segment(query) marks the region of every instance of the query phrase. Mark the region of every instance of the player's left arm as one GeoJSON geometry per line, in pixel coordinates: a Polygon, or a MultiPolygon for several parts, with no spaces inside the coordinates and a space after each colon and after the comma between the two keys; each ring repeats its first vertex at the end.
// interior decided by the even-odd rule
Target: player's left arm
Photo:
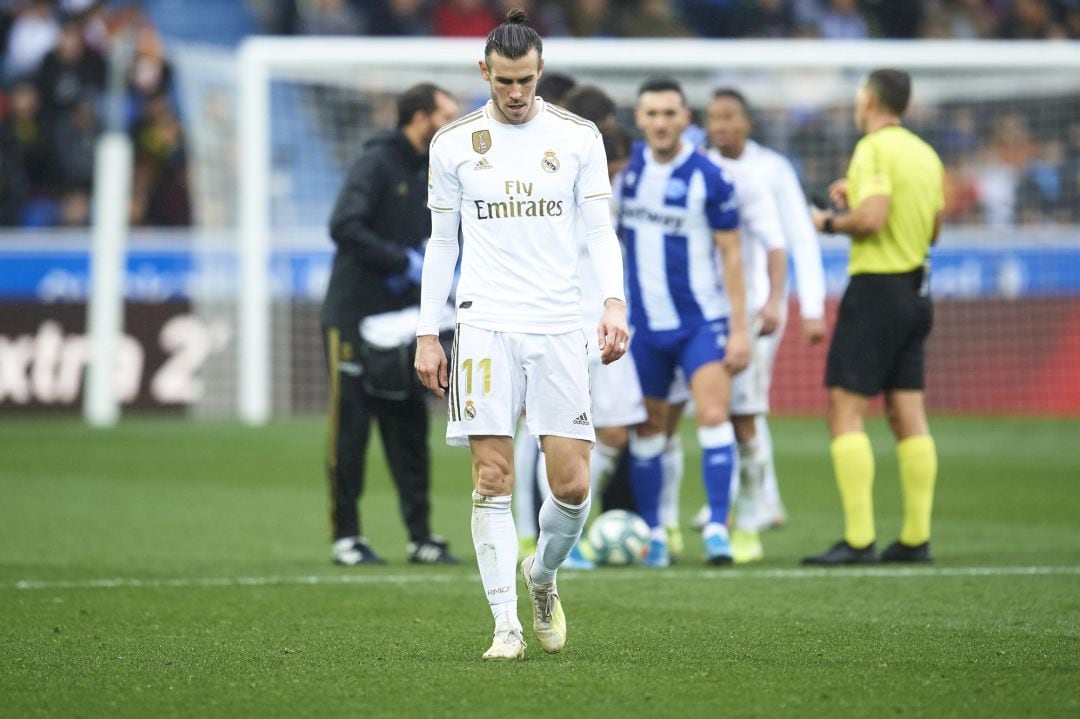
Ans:
{"type": "Polygon", "coordinates": [[[782,315],[785,295],[787,276],[787,254],[783,248],[774,248],[767,251],[767,271],[770,290],[767,300],[757,314],[758,330],[761,335],[770,335],[778,329],[782,315]]]}
{"type": "Polygon", "coordinates": [[[762,335],[771,335],[779,326],[786,294],[787,262],[786,244],[777,206],[772,194],[765,182],[752,172],[745,172],[738,180],[736,191],[739,202],[739,214],[743,232],[747,233],[753,241],[764,250],[766,257],[766,267],[770,290],[766,301],[754,318],[754,333],[762,335]]]}
{"type": "Polygon", "coordinates": [[[621,249],[611,221],[611,216],[607,197],[584,202],[579,208],[585,229],[588,252],[604,301],[604,309],[597,330],[598,347],[601,351],[601,362],[606,365],[620,358],[626,351],[629,339],[624,287],[623,263],[621,249]]]}
{"type": "Polygon", "coordinates": [[[593,126],[585,139],[585,152],[576,177],[574,189],[575,199],[585,230],[587,247],[604,302],[604,308],[597,330],[598,347],[601,351],[601,363],[608,364],[619,359],[626,352],[629,340],[625,295],[622,251],[612,224],[610,207],[611,187],[606,156],[600,134],[593,126]]]}

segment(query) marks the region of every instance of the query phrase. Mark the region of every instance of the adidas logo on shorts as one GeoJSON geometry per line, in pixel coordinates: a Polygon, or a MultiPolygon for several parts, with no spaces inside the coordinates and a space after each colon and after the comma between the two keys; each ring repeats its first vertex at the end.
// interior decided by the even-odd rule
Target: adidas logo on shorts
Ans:
{"type": "Polygon", "coordinates": [[[578,425],[582,425],[589,426],[589,420],[586,413],[582,412],[578,417],[573,420],[573,424],[578,425]]]}

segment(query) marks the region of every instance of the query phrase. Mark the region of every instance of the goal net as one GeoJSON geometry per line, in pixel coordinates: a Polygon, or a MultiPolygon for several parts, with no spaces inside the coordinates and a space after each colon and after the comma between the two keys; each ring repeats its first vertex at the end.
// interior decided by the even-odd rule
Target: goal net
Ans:
{"type": "MultiPolygon", "coordinates": [[[[545,68],[602,87],[619,103],[619,118],[630,127],[637,86],[648,76],[669,75],[681,81],[692,107],[701,112],[717,87],[737,87],[752,104],[756,138],[792,158],[808,197],[822,194],[830,181],[843,175],[857,136],[851,114],[856,83],[873,67],[899,67],[911,72],[915,89],[907,123],[938,150],[947,165],[947,225],[935,254],[936,328],[928,349],[928,402],[935,411],[980,412],[1080,413],[1080,160],[1080,47],[1066,43],[894,43],[551,40],[544,44],[545,68]]],[[[322,411],[327,387],[317,315],[333,249],[326,230],[332,207],[347,170],[372,134],[395,123],[395,95],[413,83],[433,81],[460,97],[465,112],[489,97],[477,68],[483,40],[263,38],[249,40],[237,55],[182,45],[175,54],[187,129],[194,210],[209,239],[195,246],[205,260],[206,280],[196,283],[192,300],[201,313],[233,323],[235,342],[204,367],[205,391],[195,413],[236,415],[257,423],[273,415],[322,411]],[[221,246],[222,229],[233,232],[236,242],[221,246]]],[[[777,412],[818,412],[823,405],[824,348],[806,348],[799,335],[798,307],[792,294],[791,317],[778,359],[772,400],[777,412]]],[[[845,281],[846,241],[824,237],[830,319],[845,281]]]]}

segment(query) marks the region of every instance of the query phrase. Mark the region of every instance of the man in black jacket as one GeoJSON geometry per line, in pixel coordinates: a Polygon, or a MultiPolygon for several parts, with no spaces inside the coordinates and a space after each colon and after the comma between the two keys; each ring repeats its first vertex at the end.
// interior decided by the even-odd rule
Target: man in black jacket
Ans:
{"type": "Polygon", "coordinates": [[[387,460],[399,494],[401,511],[410,536],[409,561],[423,563],[457,563],[445,541],[430,533],[428,418],[426,400],[412,372],[414,345],[379,350],[361,338],[360,323],[366,318],[418,306],[424,243],[430,234],[430,215],[426,206],[429,143],[436,131],[456,117],[459,106],[449,94],[431,83],[413,86],[398,97],[398,128],[373,137],[350,171],[331,218],[330,234],[337,247],[321,318],[329,370],[330,416],[327,468],[330,486],[333,562],[348,565],[384,563],[361,535],[358,502],[364,487],[365,457],[372,418],[378,421],[387,460]]]}

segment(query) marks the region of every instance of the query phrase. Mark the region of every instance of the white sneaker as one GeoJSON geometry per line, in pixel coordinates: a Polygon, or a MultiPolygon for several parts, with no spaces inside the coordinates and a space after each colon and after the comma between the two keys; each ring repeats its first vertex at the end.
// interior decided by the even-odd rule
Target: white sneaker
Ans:
{"type": "Polygon", "coordinates": [[[558,653],[566,644],[566,626],[565,617],[554,581],[549,584],[534,584],[530,574],[536,555],[530,555],[522,561],[521,569],[525,583],[530,595],[534,617],[533,626],[535,635],[542,649],[548,653],[558,653]]]}
{"type": "Polygon", "coordinates": [[[506,629],[498,629],[494,632],[492,644],[488,650],[483,653],[482,659],[493,661],[509,661],[522,659],[525,653],[526,645],[520,628],[508,628],[506,629]]]}

